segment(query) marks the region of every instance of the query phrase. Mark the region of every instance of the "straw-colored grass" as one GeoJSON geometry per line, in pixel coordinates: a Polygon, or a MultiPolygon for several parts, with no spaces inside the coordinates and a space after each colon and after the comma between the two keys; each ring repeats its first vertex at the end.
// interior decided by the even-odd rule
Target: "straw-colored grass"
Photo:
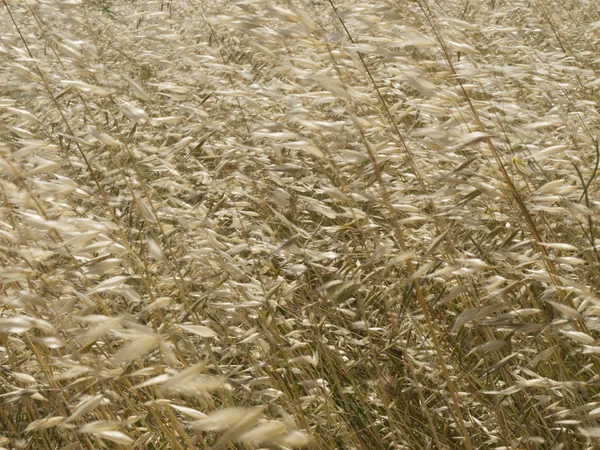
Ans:
{"type": "Polygon", "coordinates": [[[343,3],[332,0],[166,0],[160,1],[2,0],[0,25],[0,448],[11,449],[292,449],[591,449],[599,445],[600,305],[599,83],[600,10],[596,1],[371,0],[343,3]]]}

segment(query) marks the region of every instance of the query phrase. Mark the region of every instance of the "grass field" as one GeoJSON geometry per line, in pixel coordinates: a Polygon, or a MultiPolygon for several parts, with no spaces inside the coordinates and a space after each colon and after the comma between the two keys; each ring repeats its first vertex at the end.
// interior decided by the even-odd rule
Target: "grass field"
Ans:
{"type": "Polygon", "coordinates": [[[600,125],[600,6],[593,0],[371,0],[343,3],[333,0],[166,0],[160,1],[2,0],[0,16],[0,448],[9,449],[381,449],[600,449],[600,184],[598,180],[600,125]]]}

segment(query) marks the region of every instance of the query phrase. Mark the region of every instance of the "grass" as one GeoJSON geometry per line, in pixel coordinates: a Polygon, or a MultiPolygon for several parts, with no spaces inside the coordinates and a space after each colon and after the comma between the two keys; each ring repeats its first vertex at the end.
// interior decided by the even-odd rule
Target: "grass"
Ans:
{"type": "Polygon", "coordinates": [[[0,17],[0,433],[0,448],[62,449],[129,448],[170,449],[428,449],[578,449],[598,446],[599,305],[598,88],[600,13],[595,2],[370,1],[365,3],[326,1],[73,1],[3,1],[0,17]]]}

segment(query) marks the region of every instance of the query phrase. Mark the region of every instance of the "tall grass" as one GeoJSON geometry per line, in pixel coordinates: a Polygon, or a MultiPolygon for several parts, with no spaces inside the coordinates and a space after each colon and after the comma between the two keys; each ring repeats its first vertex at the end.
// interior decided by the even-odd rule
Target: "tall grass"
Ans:
{"type": "Polygon", "coordinates": [[[226,0],[104,1],[3,0],[0,26],[0,448],[62,449],[129,448],[168,449],[264,448],[355,449],[580,449],[598,446],[600,338],[599,163],[598,109],[600,13],[596,2],[373,0],[369,2],[226,0]]]}

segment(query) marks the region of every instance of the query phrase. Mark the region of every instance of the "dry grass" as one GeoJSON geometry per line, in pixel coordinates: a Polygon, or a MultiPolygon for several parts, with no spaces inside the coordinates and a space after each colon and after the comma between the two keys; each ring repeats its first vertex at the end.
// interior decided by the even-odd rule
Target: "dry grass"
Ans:
{"type": "Polygon", "coordinates": [[[199,449],[424,449],[428,448],[567,449],[595,448],[600,432],[600,354],[599,133],[600,12],[595,1],[526,1],[374,0],[363,3],[316,0],[185,0],[159,1],[3,0],[0,26],[0,448],[65,449],[106,448],[199,449]]]}

